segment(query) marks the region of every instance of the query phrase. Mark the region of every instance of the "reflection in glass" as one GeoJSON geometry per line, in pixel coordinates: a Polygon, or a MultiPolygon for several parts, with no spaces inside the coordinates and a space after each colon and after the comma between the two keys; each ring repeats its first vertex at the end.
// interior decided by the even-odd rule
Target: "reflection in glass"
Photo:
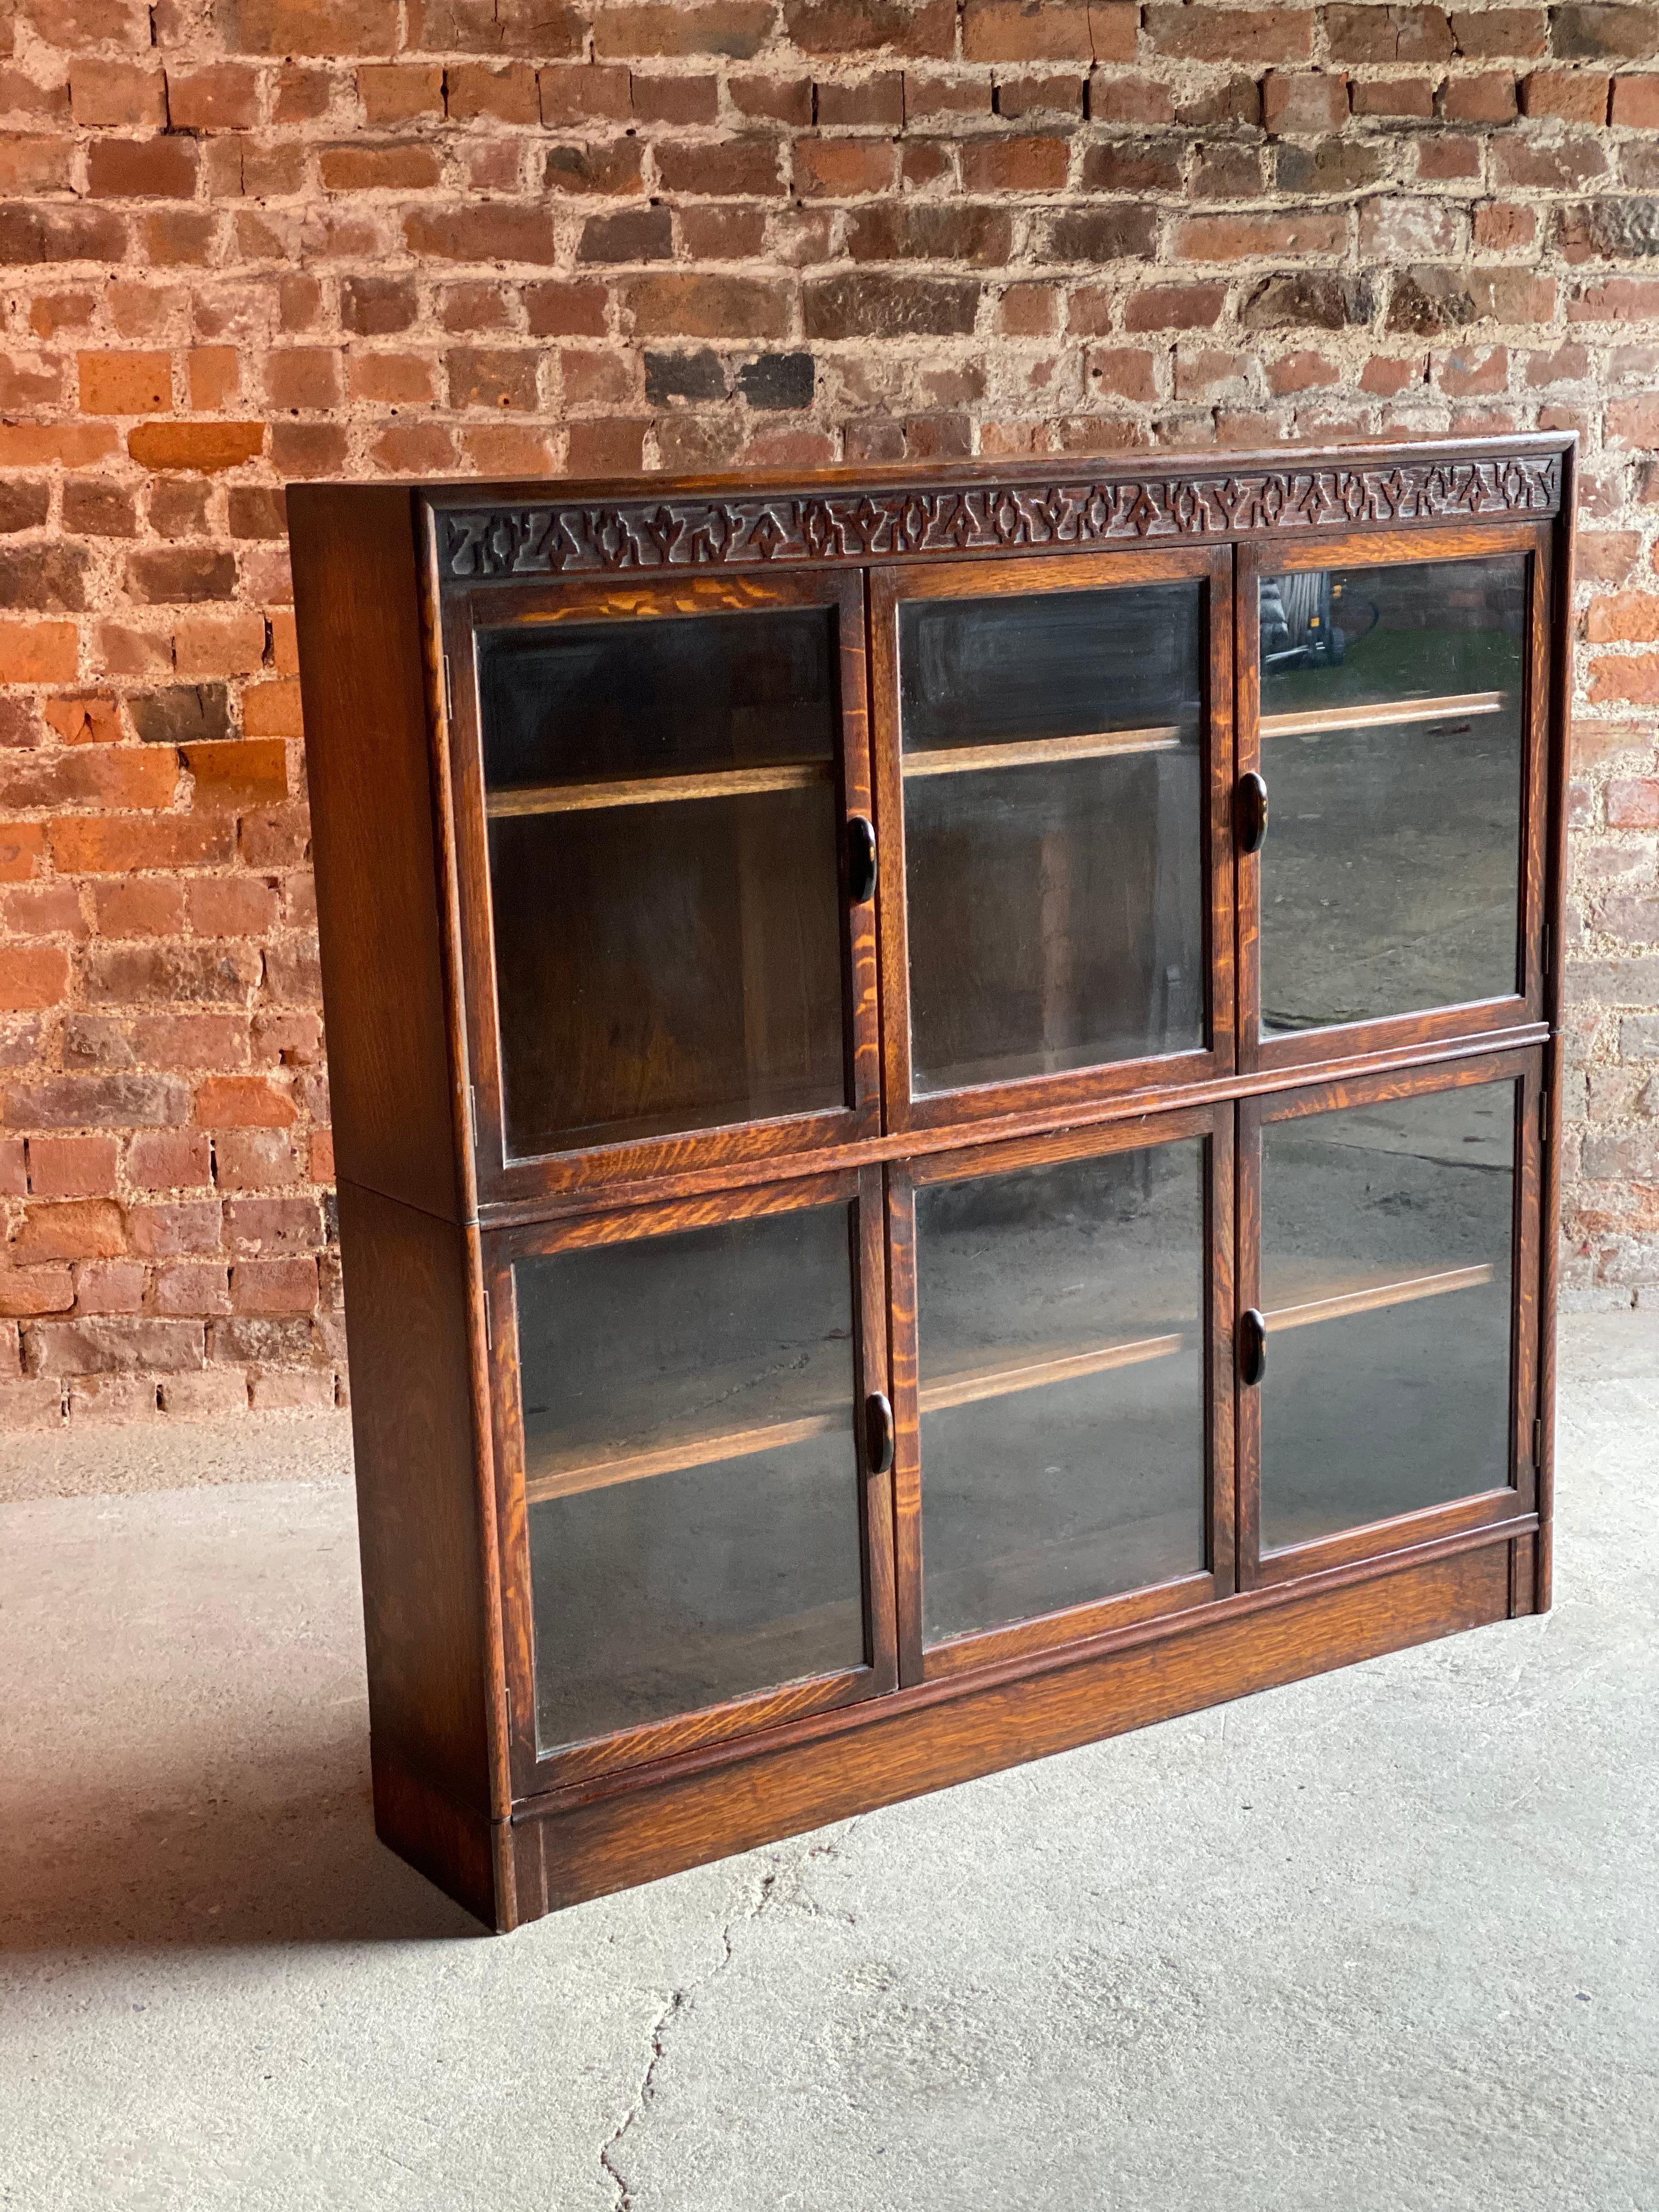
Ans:
{"type": "Polygon", "coordinates": [[[1201,743],[1203,645],[1201,585],[1185,581],[1132,589],[1034,594],[1000,599],[911,601],[899,610],[913,1088],[919,1094],[1202,1046],[1204,1040],[1201,743]]]}
{"type": "Polygon", "coordinates": [[[1202,1141],[1197,1139],[921,1189],[916,1206],[925,1638],[930,1642],[1009,1623],[1203,1570],[1206,1564],[1202,1141]]]}
{"type": "Polygon", "coordinates": [[[846,1102],[836,773],[835,616],[814,610],[515,626],[481,633],[477,647],[507,1141],[510,1158],[838,1106],[846,1102]]]}
{"type": "Polygon", "coordinates": [[[848,1209],[811,1208],[668,1236],[530,1258],[515,1264],[540,1742],[544,1750],[816,1674],[860,1666],[866,1656],[854,1411],[854,1292],[848,1209]]]}
{"type": "Polygon", "coordinates": [[[1510,1484],[1511,1258],[1515,1188],[1516,1085],[1505,1081],[1265,1124],[1262,1130],[1261,1303],[1268,1320],[1268,1368],[1261,1392],[1261,1522],[1263,1549],[1282,1547],[1510,1484]]]}
{"type": "Polygon", "coordinates": [[[1509,995],[1517,990],[1527,561],[1517,557],[1297,572],[1261,581],[1261,769],[1271,793],[1271,827],[1261,860],[1261,988],[1263,1035],[1509,995]]]}

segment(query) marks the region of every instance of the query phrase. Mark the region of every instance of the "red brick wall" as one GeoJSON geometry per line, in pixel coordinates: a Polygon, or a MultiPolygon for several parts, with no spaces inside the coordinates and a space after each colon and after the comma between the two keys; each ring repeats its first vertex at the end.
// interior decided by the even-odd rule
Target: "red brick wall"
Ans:
{"type": "Polygon", "coordinates": [[[1659,1280],[1659,606],[1651,447],[1659,425],[1659,4],[1241,5],[1104,0],[18,0],[0,71],[0,1423],[331,1404],[344,1387],[330,1150],[281,491],[289,477],[415,471],[550,472],[1206,445],[1573,424],[1586,439],[1569,1219],[1571,1295],[1623,1303],[1659,1280]]]}

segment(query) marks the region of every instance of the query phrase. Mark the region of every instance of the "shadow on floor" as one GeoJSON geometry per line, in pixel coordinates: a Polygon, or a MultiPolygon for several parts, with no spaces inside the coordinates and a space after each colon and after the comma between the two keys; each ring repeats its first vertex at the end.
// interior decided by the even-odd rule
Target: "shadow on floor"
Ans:
{"type": "Polygon", "coordinates": [[[314,1755],[237,1769],[189,1790],[141,1745],[128,1746],[128,1775],[46,1796],[7,1791],[0,1798],[0,1953],[105,1950],[127,1944],[197,1948],[447,1941],[485,1933],[477,1923],[383,1846],[374,1833],[366,1740],[358,1735],[317,1747],[314,1755]]]}

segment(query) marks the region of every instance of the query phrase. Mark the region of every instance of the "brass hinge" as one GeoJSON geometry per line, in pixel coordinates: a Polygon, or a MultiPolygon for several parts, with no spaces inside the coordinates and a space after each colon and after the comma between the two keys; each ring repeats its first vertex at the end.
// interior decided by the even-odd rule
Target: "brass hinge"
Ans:
{"type": "Polygon", "coordinates": [[[493,1352],[493,1312],[491,1302],[486,1293],[483,1310],[487,1352],[493,1352]]]}
{"type": "Polygon", "coordinates": [[[1547,1142],[1550,1127],[1550,1093],[1547,1088],[1541,1088],[1539,1094],[1539,1108],[1541,1133],[1547,1142]]]}
{"type": "Polygon", "coordinates": [[[1542,973],[1547,975],[1550,973],[1553,963],[1553,927],[1548,921],[1543,924],[1541,933],[1540,958],[1542,973]]]}
{"type": "Polygon", "coordinates": [[[1544,1445],[1544,1426],[1541,1417],[1536,1417],[1534,1421],[1532,1428],[1532,1460],[1534,1468],[1541,1467],[1544,1445]]]}
{"type": "Polygon", "coordinates": [[[478,1150],[479,1131],[476,1085],[468,1084],[469,1117],[472,1144],[475,1152],[478,1150]]]}
{"type": "Polygon", "coordinates": [[[453,725],[454,716],[453,699],[453,680],[450,658],[446,653],[442,657],[442,667],[445,710],[447,720],[453,725]]]}

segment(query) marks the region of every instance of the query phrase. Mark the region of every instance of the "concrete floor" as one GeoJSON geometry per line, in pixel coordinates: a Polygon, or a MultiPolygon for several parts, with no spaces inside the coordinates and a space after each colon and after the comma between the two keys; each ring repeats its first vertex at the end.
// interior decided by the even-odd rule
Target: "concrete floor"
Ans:
{"type": "Polygon", "coordinates": [[[1157,2212],[1650,2211],[1659,2201],[1659,1332],[1646,1316],[1566,1321],[1556,1612],[1257,1698],[600,1902],[491,1941],[372,1838],[352,1516],[337,1420],[105,1440],[85,1462],[40,1437],[1,1455],[0,1577],[0,2207],[447,2212],[535,2204],[556,2212],[884,2212],[1062,2206],[1157,2212]],[[94,1461],[138,1495],[20,1495],[82,1491],[94,1461]],[[307,1454],[328,1480],[293,1480],[307,1454]]]}

